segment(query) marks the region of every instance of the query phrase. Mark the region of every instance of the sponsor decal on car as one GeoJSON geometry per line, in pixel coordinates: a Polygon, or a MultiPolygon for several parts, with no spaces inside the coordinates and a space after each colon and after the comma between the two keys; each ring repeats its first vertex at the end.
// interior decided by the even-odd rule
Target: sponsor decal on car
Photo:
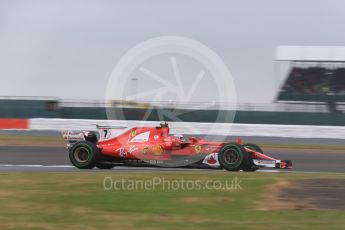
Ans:
{"type": "Polygon", "coordinates": [[[148,148],[147,146],[142,149],[142,154],[145,155],[149,153],[149,146],[148,148]]]}
{"type": "Polygon", "coordinates": [[[144,142],[148,141],[150,134],[150,132],[143,132],[145,133],[141,133],[136,136],[132,138],[130,142],[144,142]]]}
{"type": "Polygon", "coordinates": [[[122,157],[127,157],[128,153],[125,149],[126,148],[122,147],[118,149],[115,151],[120,153],[118,154],[122,157]]]}
{"type": "Polygon", "coordinates": [[[120,153],[118,154],[122,157],[126,157],[129,155],[127,154],[132,154],[133,152],[138,150],[138,147],[134,145],[133,145],[129,146],[128,150],[127,151],[125,147],[122,147],[116,150],[116,151],[120,153]]]}
{"type": "Polygon", "coordinates": [[[195,148],[196,153],[200,153],[202,148],[200,145],[196,145],[195,148]]]}
{"type": "Polygon", "coordinates": [[[66,132],[63,132],[63,136],[64,140],[73,141],[80,141],[85,140],[85,138],[83,132],[68,131],[64,131],[66,132]]]}
{"type": "Polygon", "coordinates": [[[254,164],[259,166],[270,167],[275,167],[275,165],[276,161],[274,159],[273,161],[267,160],[263,160],[253,159],[254,164]]]}
{"type": "Polygon", "coordinates": [[[152,147],[145,146],[142,150],[143,151],[141,151],[143,155],[162,155],[164,152],[164,150],[162,146],[158,144],[152,147]]]}
{"type": "Polygon", "coordinates": [[[207,161],[207,163],[212,165],[217,163],[217,159],[216,161],[215,159],[212,155],[207,161]]]}
{"type": "Polygon", "coordinates": [[[164,162],[163,161],[155,160],[150,160],[149,163],[153,165],[158,164],[163,164],[164,162]]]}
{"type": "Polygon", "coordinates": [[[129,154],[133,153],[133,152],[138,150],[138,147],[134,145],[133,145],[129,147],[128,153],[131,153],[129,154]]]}
{"type": "Polygon", "coordinates": [[[162,155],[164,150],[163,151],[163,147],[162,146],[158,144],[159,145],[155,145],[152,149],[153,156],[154,155],[162,155]]]}
{"type": "Polygon", "coordinates": [[[220,166],[220,165],[218,161],[218,153],[210,153],[212,154],[208,154],[204,159],[202,163],[209,165],[213,167],[216,167],[220,166]]]}

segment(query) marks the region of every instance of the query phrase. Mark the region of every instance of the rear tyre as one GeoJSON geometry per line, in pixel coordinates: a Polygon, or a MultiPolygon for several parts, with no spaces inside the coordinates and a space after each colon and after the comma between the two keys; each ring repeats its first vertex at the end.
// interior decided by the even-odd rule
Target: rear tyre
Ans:
{"type": "MultiPolygon", "coordinates": [[[[259,169],[260,167],[254,164],[253,159],[248,158],[247,164],[243,165],[242,170],[245,171],[249,172],[253,172],[259,169]]],[[[244,144],[243,147],[247,148],[260,153],[263,153],[263,151],[258,145],[250,143],[246,143],[248,144],[244,144]]]]}
{"type": "Polygon", "coordinates": [[[243,165],[247,164],[248,158],[248,154],[245,150],[242,145],[235,143],[228,143],[223,146],[220,150],[218,156],[218,160],[222,168],[223,168],[229,171],[237,171],[241,169],[243,165]]]}
{"type": "Polygon", "coordinates": [[[72,164],[76,167],[80,169],[91,169],[95,166],[99,156],[99,151],[95,144],[91,142],[85,141],[81,141],[79,142],[78,142],[70,149],[69,153],[69,157],[72,164]]]}
{"type": "Polygon", "coordinates": [[[102,163],[97,163],[96,166],[98,169],[111,169],[115,167],[116,166],[112,164],[102,163]]]}

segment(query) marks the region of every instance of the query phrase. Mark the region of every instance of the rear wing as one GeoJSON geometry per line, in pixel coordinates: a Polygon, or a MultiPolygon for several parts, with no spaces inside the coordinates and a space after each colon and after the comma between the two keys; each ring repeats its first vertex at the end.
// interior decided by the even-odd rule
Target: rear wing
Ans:
{"type": "Polygon", "coordinates": [[[90,130],[86,131],[78,130],[68,130],[62,131],[62,135],[68,149],[70,148],[76,143],[80,141],[89,141],[95,143],[99,141],[105,141],[116,137],[122,133],[128,130],[130,128],[123,126],[103,126],[95,124],[96,128],[96,130],[90,130]]]}
{"type": "Polygon", "coordinates": [[[65,130],[67,131],[62,131],[62,135],[68,149],[70,148],[76,143],[80,141],[85,141],[85,135],[84,131],[79,131],[65,130]]]}
{"type": "Polygon", "coordinates": [[[96,128],[99,129],[126,129],[129,127],[123,126],[110,126],[100,125],[96,124],[96,128]]]}

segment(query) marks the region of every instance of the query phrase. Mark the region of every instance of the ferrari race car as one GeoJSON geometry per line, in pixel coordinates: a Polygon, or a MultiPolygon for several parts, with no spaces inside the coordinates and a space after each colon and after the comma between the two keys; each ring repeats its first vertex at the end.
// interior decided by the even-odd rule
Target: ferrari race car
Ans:
{"type": "Polygon", "coordinates": [[[292,168],[292,162],[288,160],[280,160],[272,158],[264,154],[260,147],[254,144],[242,144],[239,138],[237,142],[215,142],[193,137],[185,137],[182,135],[172,135],[167,123],[163,122],[157,127],[136,127],[132,128],[122,127],[98,126],[94,131],[63,131],[63,137],[66,142],[70,160],[73,165],[80,169],[91,169],[95,167],[102,169],[110,169],[117,165],[130,166],[182,167],[201,168],[213,168],[224,169],[230,171],[255,171],[262,167],[273,168],[288,169],[292,168]]]}

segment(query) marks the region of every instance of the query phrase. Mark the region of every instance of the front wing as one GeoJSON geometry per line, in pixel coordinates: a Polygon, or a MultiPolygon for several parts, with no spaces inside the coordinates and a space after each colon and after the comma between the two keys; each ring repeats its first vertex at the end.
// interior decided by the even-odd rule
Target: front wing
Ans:
{"type": "MultiPolygon", "coordinates": [[[[251,158],[253,164],[261,168],[272,168],[287,169],[291,169],[292,165],[291,161],[287,160],[280,160],[272,158],[260,153],[249,150],[254,154],[251,154],[251,156],[255,156],[257,158],[251,158]]],[[[206,156],[202,162],[202,164],[207,165],[214,168],[219,168],[221,167],[218,160],[218,153],[207,154],[206,156]]]]}

